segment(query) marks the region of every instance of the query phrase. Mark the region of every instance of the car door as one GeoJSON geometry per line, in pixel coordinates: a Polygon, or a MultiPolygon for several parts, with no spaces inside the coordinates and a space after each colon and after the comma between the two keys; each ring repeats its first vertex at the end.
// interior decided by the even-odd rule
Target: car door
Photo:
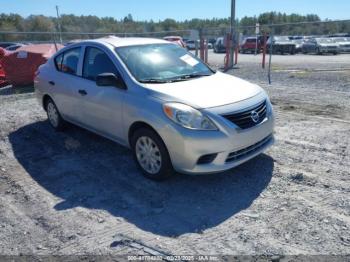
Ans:
{"type": "Polygon", "coordinates": [[[310,43],[310,50],[308,50],[312,53],[317,53],[317,41],[314,39],[312,39],[310,43]]]}
{"type": "Polygon", "coordinates": [[[306,47],[307,47],[307,52],[309,53],[314,51],[314,45],[312,41],[313,40],[308,40],[306,47]]]}
{"type": "Polygon", "coordinates": [[[117,87],[113,86],[98,86],[96,83],[96,78],[99,74],[106,73],[112,73],[119,77],[121,77],[111,57],[101,48],[94,46],[86,46],[85,48],[82,75],[82,81],[84,82],[80,91],[84,101],[83,106],[83,122],[86,127],[113,139],[119,140],[121,138],[122,130],[122,118],[123,102],[126,91],[124,86],[117,87]]]}
{"type": "Polygon", "coordinates": [[[82,47],[74,47],[62,53],[61,53],[54,58],[55,65],[57,71],[52,75],[48,82],[52,87],[52,96],[57,107],[62,116],[66,119],[75,122],[80,122],[81,120],[80,108],[81,102],[81,97],[78,92],[79,88],[81,85],[81,79],[78,75],[78,70],[79,62],[81,55],[82,47]]]}

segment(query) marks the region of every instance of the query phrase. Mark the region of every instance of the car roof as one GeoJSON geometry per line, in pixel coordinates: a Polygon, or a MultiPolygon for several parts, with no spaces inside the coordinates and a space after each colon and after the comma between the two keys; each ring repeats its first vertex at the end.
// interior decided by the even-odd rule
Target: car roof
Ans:
{"type": "Polygon", "coordinates": [[[166,36],[162,39],[169,39],[173,38],[182,39],[182,37],[180,36],[166,36]]]}
{"type": "Polygon", "coordinates": [[[158,44],[169,44],[169,42],[161,39],[150,38],[136,37],[121,37],[110,36],[106,37],[92,40],[85,40],[81,42],[86,42],[91,43],[91,42],[96,43],[107,44],[105,43],[115,46],[113,47],[133,46],[137,45],[158,44]]]}

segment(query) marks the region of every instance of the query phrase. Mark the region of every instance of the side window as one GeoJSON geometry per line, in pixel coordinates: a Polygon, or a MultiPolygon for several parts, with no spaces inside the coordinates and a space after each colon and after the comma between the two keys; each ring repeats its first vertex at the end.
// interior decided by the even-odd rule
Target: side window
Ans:
{"type": "Polygon", "coordinates": [[[105,52],[97,48],[92,47],[88,47],[85,49],[85,53],[83,69],[83,77],[93,81],[95,81],[97,76],[100,74],[105,73],[113,73],[118,76],[118,72],[112,61],[110,59],[105,52]]]}
{"type": "MultiPolygon", "coordinates": [[[[78,48],[74,48],[66,51],[66,52],[63,53],[63,57],[60,69],[58,66],[58,70],[62,71],[62,72],[74,75],[78,74],[77,73],[78,63],[80,55],[80,51],[81,49],[79,46],[78,48]]],[[[56,57],[59,58],[59,57],[60,56],[56,57]]]]}
{"type": "Polygon", "coordinates": [[[55,65],[57,70],[61,71],[62,69],[62,63],[63,57],[63,53],[55,57],[54,62],[55,60],[55,65]]]}

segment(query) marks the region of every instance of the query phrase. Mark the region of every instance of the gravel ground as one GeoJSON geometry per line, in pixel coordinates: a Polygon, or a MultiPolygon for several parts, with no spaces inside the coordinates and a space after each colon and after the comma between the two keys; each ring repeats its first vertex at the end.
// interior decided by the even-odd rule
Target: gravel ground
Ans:
{"type": "MultiPolygon", "coordinates": [[[[112,142],[72,125],[63,133],[54,132],[49,126],[44,113],[37,103],[30,89],[18,94],[8,87],[0,90],[0,255],[101,255],[150,254],[195,255],[350,255],[350,71],[344,70],[333,71],[334,63],[322,63],[318,59],[337,59],[332,56],[308,56],[311,61],[308,65],[301,60],[299,64],[294,61],[296,56],[275,57],[272,86],[266,84],[266,71],[261,70],[256,63],[243,61],[237,70],[229,72],[261,85],[269,92],[277,114],[276,132],[277,144],[266,152],[245,164],[223,174],[196,177],[180,175],[162,183],[156,183],[143,178],[134,165],[131,154],[128,150],[112,142]],[[318,62],[324,71],[312,71],[308,68],[317,68],[318,62]]],[[[350,68],[350,60],[341,55],[339,65],[350,68]]]]}

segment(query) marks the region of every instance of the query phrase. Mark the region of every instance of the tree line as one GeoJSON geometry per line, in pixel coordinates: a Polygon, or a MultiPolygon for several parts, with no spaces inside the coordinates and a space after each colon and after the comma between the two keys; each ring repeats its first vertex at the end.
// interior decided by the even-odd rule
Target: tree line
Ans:
{"type": "MultiPolygon", "coordinates": [[[[147,20],[149,21],[135,21],[130,14],[119,20],[112,17],[99,17],[90,15],[84,16],[78,16],[70,14],[65,14],[60,17],[61,32],[73,32],[78,33],[75,35],[63,35],[65,39],[84,38],[88,36],[78,35],[83,32],[96,33],[109,33],[124,34],[137,33],[146,35],[153,32],[169,31],[188,30],[194,29],[198,30],[202,29],[208,35],[220,35],[224,33],[230,25],[230,18],[195,19],[179,21],[170,18],[159,21],[147,20]]],[[[262,26],[263,31],[272,32],[277,35],[319,35],[341,33],[350,33],[350,22],[316,23],[321,21],[320,17],[314,14],[304,15],[275,12],[267,12],[258,16],[250,17],[246,16],[236,21],[238,31],[245,35],[254,34],[256,29],[253,27],[257,22],[262,25],[291,23],[308,22],[316,22],[312,24],[278,26],[273,28],[265,26],[262,26]]],[[[0,31],[31,32],[49,32],[53,33],[58,31],[58,21],[56,17],[50,17],[42,15],[31,15],[27,17],[23,17],[17,14],[8,14],[2,13],[0,16],[0,31]]],[[[44,35],[40,34],[29,35],[10,34],[0,33],[0,41],[43,41],[52,40],[53,34],[44,35]]],[[[186,36],[186,32],[177,34],[186,36]]],[[[164,36],[160,34],[155,36],[164,36]]]]}

